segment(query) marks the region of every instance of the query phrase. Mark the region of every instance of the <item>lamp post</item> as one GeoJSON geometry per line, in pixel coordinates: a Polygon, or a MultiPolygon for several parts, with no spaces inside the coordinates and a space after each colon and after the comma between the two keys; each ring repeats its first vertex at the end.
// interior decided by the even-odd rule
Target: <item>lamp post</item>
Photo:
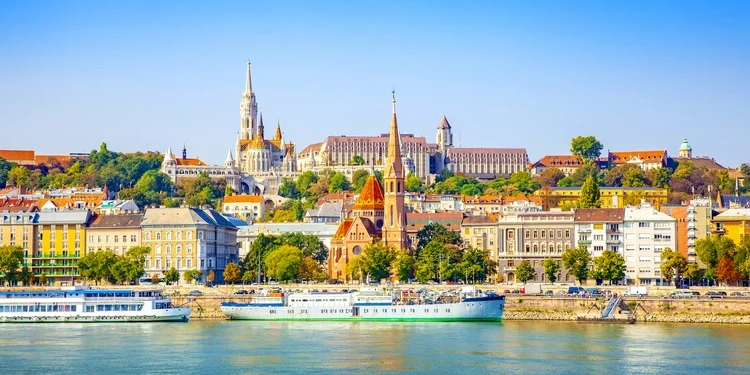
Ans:
{"type": "Polygon", "coordinates": [[[440,254],[439,259],[440,259],[439,264],[439,284],[443,285],[442,284],[442,262],[444,255],[442,254],[440,254]]]}

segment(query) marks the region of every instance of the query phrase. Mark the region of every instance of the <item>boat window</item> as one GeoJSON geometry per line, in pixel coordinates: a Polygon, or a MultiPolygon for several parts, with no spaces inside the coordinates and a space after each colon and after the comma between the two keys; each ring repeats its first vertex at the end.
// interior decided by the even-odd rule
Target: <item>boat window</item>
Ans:
{"type": "Polygon", "coordinates": [[[46,312],[46,305],[41,305],[41,312],[46,312]]]}
{"type": "Polygon", "coordinates": [[[76,312],[77,308],[77,306],[75,305],[71,305],[71,310],[72,312],[76,312]]]}

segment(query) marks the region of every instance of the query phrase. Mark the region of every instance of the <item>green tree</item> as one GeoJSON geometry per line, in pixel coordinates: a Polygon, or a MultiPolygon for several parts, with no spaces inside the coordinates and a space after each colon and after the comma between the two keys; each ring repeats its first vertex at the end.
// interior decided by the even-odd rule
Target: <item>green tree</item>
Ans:
{"type": "Polygon", "coordinates": [[[80,258],[77,264],[79,273],[88,280],[92,280],[97,284],[103,280],[111,281],[115,281],[112,273],[113,267],[117,262],[118,258],[112,251],[99,251],[95,252],[90,252],[80,258]]]}
{"type": "Polygon", "coordinates": [[[364,267],[361,256],[356,255],[349,259],[349,262],[346,264],[345,271],[350,280],[358,280],[363,281],[364,275],[365,274],[364,267]]]}
{"type": "Polygon", "coordinates": [[[403,283],[408,282],[413,270],[415,263],[415,259],[411,255],[408,250],[399,250],[396,256],[395,262],[395,275],[398,280],[403,283]]]}
{"type": "Polygon", "coordinates": [[[573,155],[577,155],[582,159],[589,160],[593,160],[599,157],[603,149],[603,145],[593,136],[577,136],[571,140],[571,147],[570,151],[573,155]]]}
{"type": "Polygon", "coordinates": [[[317,261],[310,256],[305,256],[302,261],[299,268],[297,273],[297,277],[300,281],[307,280],[314,280],[321,271],[321,267],[317,261]]]}
{"type": "Polygon", "coordinates": [[[209,271],[206,277],[206,281],[208,285],[212,285],[215,279],[215,274],[214,270],[209,270],[209,271]]]}
{"type": "Polygon", "coordinates": [[[581,189],[581,196],[579,202],[579,208],[596,208],[600,207],[600,193],[598,184],[595,181],[592,176],[589,176],[586,181],[583,185],[581,189]]]}
{"type": "Polygon", "coordinates": [[[418,252],[417,260],[415,264],[415,276],[421,283],[425,283],[431,280],[436,279],[441,275],[441,254],[444,258],[449,255],[445,246],[441,241],[436,240],[430,241],[423,246],[422,250],[418,252]]]}
{"type": "Polygon", "coordinates": [[[166,271],[165,275],[164,280],[168,285],[170,285],[174,283],[179,283],[180,276],[179,271],[177,271],[175,267],[171,267],[170,269],[166,271]]]}
{"type": "Polygon", "coordinates": [[[566,250],[562,255],[562,261],[569,274],[573,275],[579,282],[583,286],[583,282],[587,279],[589,271],[589,264],[591,263],[591,259],[590,255],[585,247],[579,246],[578,248],[566,250]]]}
{"type": "Polygon", "coordinates": [[[194,270],[188,270],[184,273],[183,277],[187,283],[192,283],[197,280],[199,280],[202,275],[202,272],[198,270],[192,269],[194,270]]]}
{"type": "Polygon", "coordinates": [[[726,258],[733,258],[736,250],[736,246],[732,239],[724,236],[712,236],[707,238],[703,238],[696,241],[696,253],[702,262],[707,265],[709,271],[708,275],[713,275],[720,260],[726,258]]]}
{"type": "Polygon", "coordinates": [[[298,232],[288,232],[290,233],[285,233],[278,237],[274,237],[274,238],[280,246],[284,244],[296,247],[303,251],[304,257],[312,257],[319,265],[323,265],[327,261],[328,255],[328,249],[324,242],[319,239],[319,237],[313,234],[305,234],[298,232]]]}
{"type": "Polygon", "coordinates": [[[0,188],[5,188],[7,183],[8,174],[10,170],[14,168],[17,164],[15,163],[8,162],[8,161],[2,158],[0,158],[0,188]]]}
{"type": "Polygon", "coordinates": [[[240,268],[238,264],[234,262],[230,262],[226,267],[223,274],[225,282],[229,282],[229,283],[233,284],[241,278],[241,272],[240,268]]]}
{"type": "Polygon", "coordinates": [[[366,162],[362,156],[358,155],[354,155],[351,159],[350,161],[350,165],[364,165],[366,162]]]}
{"type": "Polygon", "coordinates": [[[313,172],[308,170],[302,173],[298,178],[296,184],[298,190],[302,196],[306,196],[310,195],[310,189],[312,185],[318,181],[318,176],[313,172]]]}
{"type": "Polygon", "coordinates": [[[560,266],[558,265],[556,261],[550,258],[548,258],[543,261],[544,272],[548,280],[553,284],[557,280],[557,276],[560,270],[560,266]]]}
{"type": "Polygon", "coordinates": [[[614,281],[624,279],[626,267],[625,264],[625,260],[622,255],[616,252],[608,250],[604,250],[601,255],[593,259],[593,268],[592,273],[596,279],[604,280],[608,280],[611,286],[614,281]]]}
{"type": "Polygon", "coordinates": [[[162,280],[159,273],[155,273],[151,275],[152,284],[159,284],[162,280]]]}
{"type": "Polygon", "coordinates": [[[671,176],[669,168],[661,167],[660,168],[650,169],[646,174],[648,179],[653,187],[660,188],[668,188],[671,176]]]}
{"type": "Polygon", "coordinates": [[[459,246],[463,245],[463,241],[460,236],[460,233],[455,231],[450,230],[438,223],[430,222],[417,232],[416,239],[416,253],[418,254],[422,249],[425,246],[431,241],[435,241],[443,245],[452,245],[459,246]]]}
{"type": "Polygon", "coordinates": [[[703,271],[705,271],[701,269],[698,264],[692,263],[686,267],[686,269],[684,275],[688,279],[693,282],[697,282],[703,278],[703,271]]]}
{"type": "Polygon", "coordinates": [[[626,171],[623,176],[622,182],[622,186],[627,187],[642,187],[647,186],[647,180],[645,175],[642,169],[638,168],[634,168],[626,171]]]}
{"type": "Polygon", "coordinates": [[[330,177],[328,181],[328,191],[333,193],[334,192],[338,192],[349,191],[350,187],[349,182],[345,175],[341,173],[336,173],[330,177]]]}
{"type": "Polygon", "coordinates": [[[0,272],[2,272],[6,283],[9,287],[13,281],[17,281],[18,277],[18,269],[20,268],[24,258],[23,248],[18,246],[11,246],[8,245],[4,246],[0,246],[0,272]]]}
{"type": "Polygon", "coordinates": [[[102,168],[110,162],[115,160],[118,156],[118,154],[109,150],[106,143],[102,142],[98,151],[93,149],[89,155],[88,160],[90,164],[98,168],[102,168]]]}
{"type": "Polygon", "coordinates": [[[534,178],[542,187],[553,187],[557,186],[558,182],[566,177],[564,173],[560,169],[552,167],[546,169],[541,173],[534,178]]]}
{"type": "Polygon", "coordinates": [[[279,195],[287,198],[294,199],[298,199],[302,196],[299,191],[295,182],[285,177],[279,187],[279,195]]]}
{"type": "Polygon", "coordinates": [[[28,187],[29,177],[30,179],[31,174],[30,170],[22,166],[15,166],[8,172],[7,177],[7,185],[15,187],[28,187]]]}
{"type": "MultiPolygon", "coordinates": [[[[570,183],[569,187],[570,186],[582,186],[589,177],[592,177],[600,187],[604,182],[604,176],[599,170],[595,162],[588,162],[578,168],[568,177],[570,179],[565,183],[570,183]]],[[[562,184],[565,178],[558,183],[558,186],[567,186],[562,184]]]]}
{"type": "Polygon", "coordinates": [[[251,283],[254,279],[255,281],[256,276],[254,272],[255,271],[247,270],[242,274],[242,280],[244,284],[251,283]]]}
{"type": "Polygon", "coordinates": [[[265,263],[267,275],[272,278],[281,281],[293,280],[296,276],[302,263],[303,253],[301,249],[288,245],[282,245],[268,254],[265,258],[264,263],[265,263]]]}
{"type": "Polygon", "coordinates": [[[203,172],[196,178],[186,178],[182,184],[181,190],[187,204],[194,207],[199,207],[202,205],[208,204],[212,205],[214,199],[223,197],[224,188],[226,184],[224,180],[219,181],[212,179],[207,173],[203,172]]]}
{"type": "Polygon", "coordinates": [[[667,247],[662,251],[661,258],[661,263],[660,268],[662,276],[669,282],[674,279],[675,286],[678,286],[680,275],[687,270],[688,262],[686,257],[680,253],[675,251],[668,247],[667,247]]]}
{"type": "Polygon", "coordinates": [[[47,285],[48,281],[46,272],[42,272],[39,278],[39,284],[42,285],[47,285]]]}
{"type": "Polygon", "coordinates": [[[381,280],[390,276],[392,264],[396,257],[396,250],[379,243],[365,246],[361,257],[364,268],[370,277],[371,280],[381,280]]]}
{"type": "Polygon", "coordinates": [[[533,280],[536,275],[536,271],[530,264],[529,260],[523,260],[516,268],[515,273],[516,279],[524,284],[529,280],[533,280]]]}
{"type": "Polygon", "coordinates": [[[423,190],[422,182],[421,178],[417,177],[413,172],[411,172],[406,176],[405,187],[406,191],[411,192],[422,192],[423,190]]]}
{"type": "Polygon", "coordinates": [[[564,177],[564,178],[558,181],[557,186],[560,187],[570,187],[574,186],[574,184],[573,180],[569,177],[564,177]]]}

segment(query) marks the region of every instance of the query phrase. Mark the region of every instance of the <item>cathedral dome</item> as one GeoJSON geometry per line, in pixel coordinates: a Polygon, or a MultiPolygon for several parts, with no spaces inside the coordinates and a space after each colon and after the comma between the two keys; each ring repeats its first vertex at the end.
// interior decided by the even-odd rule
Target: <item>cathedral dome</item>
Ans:
{"type": "Polygon", "coordinates": [[[377,177],[371,175],[367,180],[363,187],[359,196],[353,207],[356,210],[384,210],[384,196],[382,187],[377,177]]]}
{"type": "Polygon", "coordinates": [[[686,138],[685,138],[682,143],[679,149],[681,151],[686,151],[691,150],[691,147],[686,138]]]}

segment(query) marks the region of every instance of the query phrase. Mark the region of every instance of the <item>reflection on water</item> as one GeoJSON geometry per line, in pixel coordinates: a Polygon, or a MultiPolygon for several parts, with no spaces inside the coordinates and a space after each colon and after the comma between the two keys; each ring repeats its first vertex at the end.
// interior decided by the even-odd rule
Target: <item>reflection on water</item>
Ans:
{"type": "Polygon", "coordinates": [[[664,373],[743,374],[750,365],[750,345],[746,340],[750,327],[742,326],[656,324],[616,325],[584,325],[564,322],[440,323],[333,322],[219,322],[116,324],[0,324],[0,373],[98,373],[119,374],[142,373],[197,373],[234,374],[238,373],[347,374],[395,373],[431,374],[440,373],[463,374],[507,373],[520,374],[660,374],[664,373]]]}

